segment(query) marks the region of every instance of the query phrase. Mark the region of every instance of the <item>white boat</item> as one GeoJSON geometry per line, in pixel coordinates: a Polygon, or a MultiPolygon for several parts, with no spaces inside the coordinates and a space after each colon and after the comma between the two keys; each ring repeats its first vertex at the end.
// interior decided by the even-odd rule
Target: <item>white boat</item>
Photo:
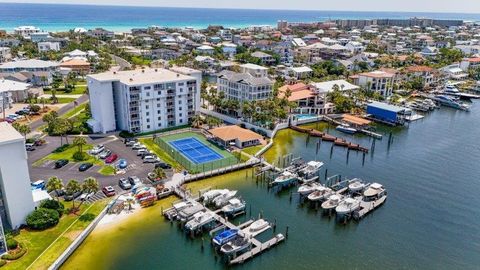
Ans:
{"type": "Polygon", "coordinates": [[[204,206],[196,202],[192,204],[192,205],[182,209],[183,210],[178,211],[177,218],[179,220],[183,222],[186,222],[192,218],[195,214],[204,210],[205,209],[204,206]]]}
{"type": "Polygon", "coordinates": [[[234,215],[240,212],[245,210],[246,205],[245,202],[237,198],[234,198],[229,200],[227,205],[223,207],[222,208],[222,212],[227,215],[234,215]]]}
{"type": "Polygon", "coordinates": [[[346,199],[339,203],[337,207],[335,209],[337,214],[342,215],[349,214],[359,209],[360,207],[360,200],[352,198],[346,198],[346,199]]]}
{"type": "Polygon", "coordinates": [[[438,108],[438,107],[434,101],[430,99],[424,99],[422,102],[422,103],[424,106],[429,108],[429,110],[433,110],[437,108],[438,108]]]}
{"type": "Polygon", "coordinates": [[[315,191],[310,194],[307,198],[311,201],[322,201],[327,199],[332,195],[335,193],[329,188],[322,186],[320,186],[316,188],[315,191]]]}
{"type": "Polygon", "coordinates": [[[306,167],[300,170],[299,173],[300,175],[304,176],[309,177],[318,173],[322,166],[323,168],[324,163],[319,161],[309,161],[306,166],[306,167]]]}
{"type": "Polygon", "coordinates": [[[195,214],[194,214],[192,219],[186,223],[185,228],[186,229],[192,231],[196,230],[207,224],[208,224],[214,220],[214,219],[213,215],[209,212],[199,212],[195,214]]]}
{"type": "Polygon", "coordinates": [[[361,179],[355,178],[356,179],[352,179],[349,184],[348,187],[351,192],[360,192],[365,189],[366,185],[361,179]]]}
{"type": "Polygon", "coordinates": [[[298,189],[298,193],[303,196],[306,196],[310,194],[316,190],[316,189],[322,185],[316,182],[311,182],[304,184],[299,187],[298,189]]]}
{"type": "Polygon", "coordinates": [[[372,198],[374,199],[379,197],[380,196],[386,195],[386,191],[382,185],[378,183],[373,183],[363,192],[363,196],[367,199],[372,198]]]}
{"type": "Polygon", "coordinates": [[[221,207],[228,203],[229,200],[233,198],[234,198],[237,193],[237,192],[235,189],[234,191],[230,191],[224,194],[217,197],[212,201],[215,206],[217,207],[221,207]]]}
{"type": "Polygon", "coordinates": [[[430,98],[438,102],[442,105],[453,108],[462,110],[469,111],[470,107],[467,105],[458,101],[455,99],[449,96],[443,95],[435,95],[437,96],[433,96],[430,98]]]}
{"type": "Polygon", "coordinates": [[[335,195],[330,196],[328,200],[322,203],[321,207],[325,210],[328,210],[336,208],[343,200],[344,199],[343,196],[337,194],[333,194],[335,195]]]}
{"type": "Polygon", "coordinates": [[[454,86],[455,85],[447,84],[444,89],[444,92],[448,94],[456,94],[461,92],[454,86]]]}
{"type": "Polygon", "coordinates": [[[276,177],[274,181],[271,183],[274,185],[286,185],[291,183],[297,180],[298,179],[296,174],[294,174],[288,171],[284,171],[280,176],[276,177]]]}
{"type": "Polygon", "coordinates": [[[202,194],[201,198],[203,202],[208,203],[210,202],[217,197],[224,194],[228,193],[230,191],[227,189],[215,189],[207,191],[203,194],[202,194]]]}
{"type": "Polygon", "coordinates": [[[246,232],[251,233],[255,233],[260,231],[268,227],[269,225],[269,223],[263,219],[259,219],[254,222],[249,226],[247,228],[246,232]]]}
{"type": "Polygon", "coordinates": [[[237,238],[221,246],[220,251],[226,255],[234,254],[242,251],[250,247],[251,243],[248,238],[238,237],[237,238]]]}
{"type": "Polygon", "coordinates": [[[341,132],[349,134],[353,134],[357,132],[357,130],[356,129],[349,126],[350,125],[342,124],[344,125],[340,125],[336,127],[336,131],[337,130],[341,132]]]}

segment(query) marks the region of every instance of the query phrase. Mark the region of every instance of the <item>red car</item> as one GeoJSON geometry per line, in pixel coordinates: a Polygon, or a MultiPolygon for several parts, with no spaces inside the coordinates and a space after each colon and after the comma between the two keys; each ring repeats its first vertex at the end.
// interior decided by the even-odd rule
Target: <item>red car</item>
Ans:
{"type": "Polygon", "coordinates": [[[117,160],[118,156],[117,154],[113,154],[111,155],[107,158],[105,159],[105,163],[109,164],[115,162],[117,160]]]}
{"type": "Polygon", "coordinates": [[[113,187],[111,186],[107,186],[102,189],[102,190],[104,194],[108,197],[114,196],[115,195],[115,191],[113,187]]]}

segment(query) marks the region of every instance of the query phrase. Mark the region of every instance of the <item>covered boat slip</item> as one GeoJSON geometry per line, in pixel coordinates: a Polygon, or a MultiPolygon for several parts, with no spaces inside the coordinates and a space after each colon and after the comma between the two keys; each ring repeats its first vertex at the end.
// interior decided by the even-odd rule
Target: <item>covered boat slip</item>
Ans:
{"type": "Polygon", "coordinates": [[[356,128],[364,128],[368,126],[372,123],[371,121],[360,117],[349,114],[343,114],[342,117],[342,121],[356,128]]]}

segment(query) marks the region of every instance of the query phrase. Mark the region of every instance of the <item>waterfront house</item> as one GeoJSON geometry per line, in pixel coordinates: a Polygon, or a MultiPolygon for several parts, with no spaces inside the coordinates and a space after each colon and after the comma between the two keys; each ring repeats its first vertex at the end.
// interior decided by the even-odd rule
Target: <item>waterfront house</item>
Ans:
{"type": "Polygon", "coordinates": [[[382,96],[386,98],[392,95],[393,89],[393,84],[395,83],[396,75],[395,73],[388,71],[377,70],[373,71],[350,76],[354,84],[362,87],[368,91],[373,91],[378,93],[382,96]]]}
{"type": "Polygon", "coordinates": [[[226,148],[233,146],[241,149],[252,146],[260,145],[264,137],[250,130],[240,127],[236,125],[229,125],[211,129],[207,131],[212,135],[212,139],[220,145],[226,148]]]}
{"type": "Polygon", "coordinates": [[[33,26],[20,26],[15,28],[14,29],[14,34],[20,36],[24,38],[30,37],[31,34],[38,33],[42,31],[38,28],[33,26]]]}
{"type": "Polygon", "coordinates": [[[422,82],[425,87],[430,87],[435,86],[438,82],[440,78],[439,73],[436,69],[426,66],[410,66],[405,69],[405,72],[408,80],[409,79],[416,78],[420,78],[422,82]]]}
{"type": "Polygon", "coordinates": [[[468,78],[468,73],[464,72],[460,67],[460,64],[458,63],[450,65],[449,65],[441,69],[448,79],[455,80],[463,80],[467,78],[468,78]]]}

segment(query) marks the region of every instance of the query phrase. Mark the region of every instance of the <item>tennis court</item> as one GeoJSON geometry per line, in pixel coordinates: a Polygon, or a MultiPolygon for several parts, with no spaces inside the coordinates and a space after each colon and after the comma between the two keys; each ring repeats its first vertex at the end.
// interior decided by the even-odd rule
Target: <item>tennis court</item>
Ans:
{"type": "Polygon", "coordinates": [[[192,162],[196,164],[200,164],[217,160],[225,158],[220,154],[216,152],[206,145],[194,137],[185,138],[167,142],[170,144],[179,152],[192,162]]]}

